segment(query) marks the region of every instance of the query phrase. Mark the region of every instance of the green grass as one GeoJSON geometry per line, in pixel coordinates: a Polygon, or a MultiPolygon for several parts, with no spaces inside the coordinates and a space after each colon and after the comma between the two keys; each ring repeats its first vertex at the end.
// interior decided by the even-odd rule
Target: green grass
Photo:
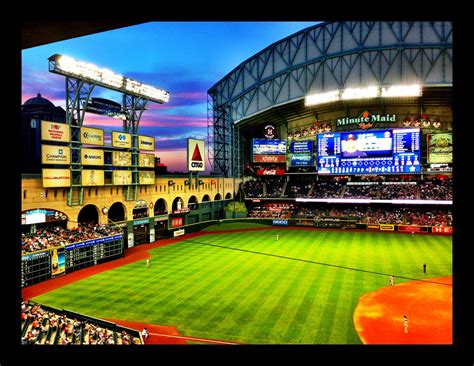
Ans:
{"type": "Polygon", "coordinates": [[[361,344],[353,325],[352,315],[359,298],[366,293],[388,285],[390,274],[394,274],[396,283],[410,281],[397,276],[419,279],[452,275],[452,237],[393,234],[382,233],[275,229],[271,230],[208,235],[151,250],[151,268],[145,268],[145,260],[99,274],[32,299],[52,307],[64,308],[97,317],[135,321],[175,326],[185,336],[207,338],[253,344],[361,344]],[[427,275],[422,274],[422,263],[427,263],[427,275]],[[277,233],[281,236],[278,242],[274,239],[277,233]],[[350,267],[346,269],[334,266],[350,267]]]}

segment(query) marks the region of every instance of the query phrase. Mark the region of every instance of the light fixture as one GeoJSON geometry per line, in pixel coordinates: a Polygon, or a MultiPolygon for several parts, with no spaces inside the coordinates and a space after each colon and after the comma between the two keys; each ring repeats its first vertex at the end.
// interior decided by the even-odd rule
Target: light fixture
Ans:
{"type": "Polygon", "coordinates": [[[382,87],[381,90],[381,96],[384,97],[400,97],[417,96],[421,96],[422,94],[422,89],[420,85],[393,85],[395,86],[386,87],[382,87]]]}
{"type": "Polygon", "coordinates": [[[340,100],[340,94],[339,90],[335,90],[337,91],[330,91],[330,92],[314,94],[306,96],[305,101],[305,106],[308,106],[322,104],[326,103],[333,102],[340,100]]]}
{"type": "Polygon", "coordinates": [[[100,68],[93,64],[75,60],[73,58],[59,54],[53,54],[49,59],[49,71],[55,73],[65,76],[74,77],[101,85],[113,90],[142,97],[149,100],[159,103],[165,103],[169,101],[170,95],[168,91],[151,86],[123,76],[115,73],[105,68],[100,68]]]}
{"type": "Polygon", "coordinates": [[[109,209],[107,207],[103,207],[102,210],[103,214],[107,214],[109,209]]]}
{"type": "Polygon", "coordinates": [[[342,92],[341,97],[342,100],[357,99],[374,98],[378,96],[379,95],[379,91],[378,87],[374,86],[369,86],[371,87],[361,88],[350,88],[346,89],[342,92]]]}

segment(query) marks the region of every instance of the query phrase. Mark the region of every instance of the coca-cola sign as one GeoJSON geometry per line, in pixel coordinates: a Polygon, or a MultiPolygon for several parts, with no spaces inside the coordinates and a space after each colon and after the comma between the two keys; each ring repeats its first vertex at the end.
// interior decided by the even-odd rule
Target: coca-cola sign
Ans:
{"type": "Polygon", "coordinates": [[[257,175],[283,175],[285,174],[285,170],[281,169],[260,169],[262,170],[257,170],[257,175]]]}

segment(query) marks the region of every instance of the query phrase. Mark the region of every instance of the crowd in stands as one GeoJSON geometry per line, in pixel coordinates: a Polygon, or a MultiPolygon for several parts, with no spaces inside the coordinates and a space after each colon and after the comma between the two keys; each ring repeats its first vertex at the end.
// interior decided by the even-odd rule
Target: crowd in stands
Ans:
{"type": "Polygon", "coordinates": [[[138,333],[134,335],[127,329],[120,327],[115,327],[115,329],[110,329],[99,323],[78,316],[72,318],[63,313],[42,307],[42,305],[21,301],[21,343],[28,345],[137,345],[142,343],[138,333]]]}
{"type": "Polygon", "coordinates": [[[248,211],[249,217],[256,218],[263,218],[286,219],[291,218],[295,210],[295,203],[283,203],[277,202],[279,203],[267,203],[259,205],[256,205],[248,211]]]}
{"type": "Polygon", "coordinates": [[[316,175],[290,175],[284,193],[283,191],[287,176],[275,177],[260,177],[256,180],[244,182],[243,189],[247,198],[316,198],[320,199],[339,198],[344,198],[382,200],[394,200],[399,199],[412,200],[416,199],[427,200],[452,200],[453,194],[452,179],[430,179],[417,181],[413,180],[403,181],[389,180],[391,184],[384,183],[384,178],[379,176],[364,176],[351,180],[350,185],[346,177],[337,177],[330,179],[322,179],[316,180],[316,175]],[[353,184],[355,180],[358,184],[353,184]]]}
{"type": "Polygon", "coordinates": [[[45,227],[36,231],[34,234],[28,234],[22,233],[21,242],[22,254],[41,250],[56,247],[67,245],[84,241],[113,235],[121,233],[120,229],[116,227],[91,223],[79,223],[77,228],[71,229],[66,229],[60,226],[45,227]]]}
{"type": "Polygon", "coordinates": [[[267,197],[272,198],[278,198],[282,196],[283,192],[284,185],[286,181],[286,177],[282,176],[267,178],[265,184],[266,185],[267,197]]]}
{"type": "Polygon", "coordinates": [[[306,204],[299,208],[294,218],[332,217],[356,218],[358,223],[377,224],[398,224],[428,226],[453,226],[452,210],[444,208],[436,208],[415,206],[405,207],[389,206],[379,207],[355,205],[338,205],[333,207],[327,206],[311,206],[311,204],[306,204]]]}
{"type": "Polygon", "coordinates": [[[309,197],[314,198],[320,198],[324,199],[331,198],[341,198],[341,192],[345,186],[345,182],[341,182],[336,180],[334,181],[317,181],[309,197]]]}
{"type": "Polygon", "coordinates": [[[371,184],[353,185],[349,185],[347,184],[344,189],[342,194],[342,198],[368,199],[378,199],[379,196],[378,185],[371,184]]]}
{"type": "Polygon", "coordinates": [[[290,176],[290,177],[285,190],[284,197],[296,198],[307,197],[314,182],[313,177],[309,176],[290,176]]]}
{"type": "Polygon", "coordinates": [[[260,198],[264,196],[263,184],[264,184],[262,180],[258,178],[256,180],[252,180],[246,181],[243,185],[243,189],[247,197],[260,198]]]}
{"type": "Polygon", "coordinates": [[[419,199],[419,187],[415,184],[403,184],[405,185],[397,184],[388,184],[380,186],[380,194],[379,199],[419,199]]]}
{"type": "Polygon", "coordinates": [[[452,196],[453,188],[451,179],[445,180],[437,179],[432,180],[424,181],[420,184],[420,199],[430,199],[434,200],[442,198],[443,199],[451,200],[452,196]]]}

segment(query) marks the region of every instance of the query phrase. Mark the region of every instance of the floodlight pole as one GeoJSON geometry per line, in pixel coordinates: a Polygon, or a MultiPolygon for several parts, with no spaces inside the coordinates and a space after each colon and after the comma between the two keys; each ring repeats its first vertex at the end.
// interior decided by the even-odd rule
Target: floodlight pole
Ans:
{"type": "Polygon", "coordinates": [[[137,188],[139,183],[138,170],[137,168],[138,164],[138,139],[137,135],[139,123],[142,115],[149,100],[140,96],[131,95],[124,93],[123,96],[123,103],[122,108],[126,118],[123,122],[123,132],[132,134],[132,185],[127,186],[126,189],[125,196],[127,201],[136,200],[137,194],[137,188]],[[130,189],[133,189],[133,195],[130,194],[130,189]]]}
{"type": "Polygon", "coordinates": [[[70,128],[71,136],[69,144],[71,152],[71,163],[70,167],[71,177],[71,185],[69,190],[67,202],[68,206],[82,205],[83,201],[82,171],[81,158],[81,151],[80,128],[82,127],[87,107],[91,94],[95,87],[96,83],[92,83],[82,80],[66,76],[65,80],[66,84],[66,121],[70,128]],[[77,196],[73,194],[76,187],[78,189],[77,196]]]}

